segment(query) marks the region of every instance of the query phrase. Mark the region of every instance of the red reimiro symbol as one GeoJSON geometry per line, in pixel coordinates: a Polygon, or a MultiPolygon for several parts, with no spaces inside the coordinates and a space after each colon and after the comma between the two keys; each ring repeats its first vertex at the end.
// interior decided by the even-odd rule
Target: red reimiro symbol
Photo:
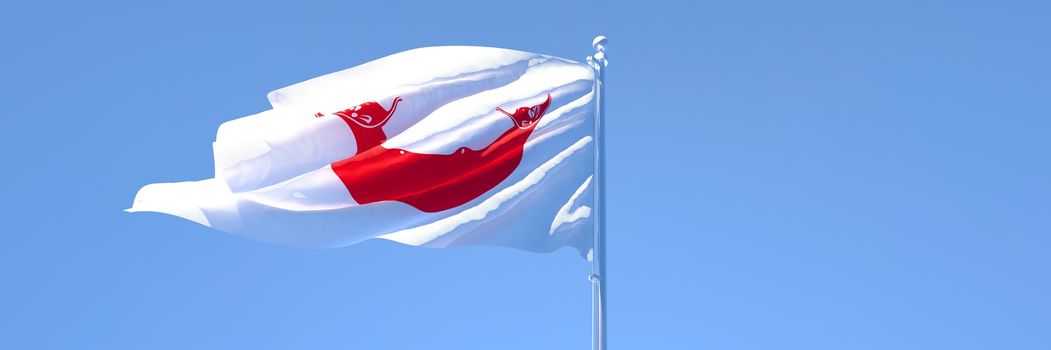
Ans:
{"type": "Polygon", "coordinates": [[[549,94],[545,101],[535,106],[517,108],[513,114],[498,107],[497,110],[510,118],[515,124],[487,146],[478,150],[461,147],[451,154],[443,155],[416,153],[401,149],[388,149],[380,145],[388,139],[382,128],[393,115],[401,98],[395,98],[389,109],[385,109],[376,102],[368,102],[353,108],[334,113],[342,118],[351,129],[357,141],[357,155],[332,164],[332,168],[358,204],[365,204],[388,200],[403,202],[425,212],[437,212],[453,208],[473,200],[493,188],[509,176],[521,162],[525,142],[552,102],[549,94]]]}

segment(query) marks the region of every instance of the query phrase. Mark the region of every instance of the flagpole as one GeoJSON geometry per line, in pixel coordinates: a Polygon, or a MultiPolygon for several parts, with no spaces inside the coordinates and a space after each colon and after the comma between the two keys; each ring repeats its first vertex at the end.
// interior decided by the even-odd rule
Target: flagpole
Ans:
{"type": "Polygon", "coordinates": [[[595,159],[595,216],[594,245],[592,254],[593,271],[589,278],[592,282],[593,312],[592,349],[597,350],[607,350],[607,334],[606,330],[607,308],[606,240],[605,189],[605,139],[604,90],[605,70],[608,63],[605,52],[605,46],[608,41],[605,36],[599,35],[594,39],[592,44],[596,52],[587,58],[588,64],[595,70],[596,78],[595,98],[597,112],[595,122],[596,154],[595,159]]]}

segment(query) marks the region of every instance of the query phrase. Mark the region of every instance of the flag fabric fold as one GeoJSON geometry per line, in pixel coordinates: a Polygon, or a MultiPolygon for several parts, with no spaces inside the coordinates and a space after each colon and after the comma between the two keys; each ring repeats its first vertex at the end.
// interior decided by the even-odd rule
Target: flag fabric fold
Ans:
{"type": "Polygon", "coordinates": [[[500,245],[544,253],[569,245],[588,258],[592,247],[592,224],[594,159],[595,75],[590,66],[561,58],[505,49],[481,47],[430,47],[406,51],[271,92],[267,97],[273,109],[220,124],[213,147],[215,178],[198,181],[150,184],[139,190],[129,211],[158,212],[177,216],[226,232],[268,242],[309,247],[339,247],[375,237],[418,246],[500,245]]]}

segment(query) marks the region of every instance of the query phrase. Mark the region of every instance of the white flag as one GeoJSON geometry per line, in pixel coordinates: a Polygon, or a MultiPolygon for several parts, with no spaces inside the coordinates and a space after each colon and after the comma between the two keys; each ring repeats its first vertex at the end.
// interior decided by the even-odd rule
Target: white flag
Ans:
{"type": "Polygon", "coordinates": [[[271,92],[268,96],[273,109],[221,124],[214,145],[215,179],[146,185],[136,196],[130,212],[149,211],[175,215],[225,232],[274,243],[315,247],[340,247],[371,238],[381,238],[417,246],[498,245],[544,252],[571,245],[589,258],[592,242],[595,107],[594,101],[595,74],[588,65],[560,58],[505,49],[478,47],[430,47],[406,51],[271,92]]]}

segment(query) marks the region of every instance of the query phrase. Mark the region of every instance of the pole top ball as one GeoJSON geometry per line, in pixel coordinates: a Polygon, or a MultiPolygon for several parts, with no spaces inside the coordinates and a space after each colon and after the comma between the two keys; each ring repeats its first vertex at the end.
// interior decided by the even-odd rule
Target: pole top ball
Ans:
{"type": "Polygon", "coordinates": [[[594,39],[592,44],[595,49],[601,52],[606,50],[605,49],[605,45],[607,44],[608,40],[605,36],[601,35],[597,35],[594,39]]]}

